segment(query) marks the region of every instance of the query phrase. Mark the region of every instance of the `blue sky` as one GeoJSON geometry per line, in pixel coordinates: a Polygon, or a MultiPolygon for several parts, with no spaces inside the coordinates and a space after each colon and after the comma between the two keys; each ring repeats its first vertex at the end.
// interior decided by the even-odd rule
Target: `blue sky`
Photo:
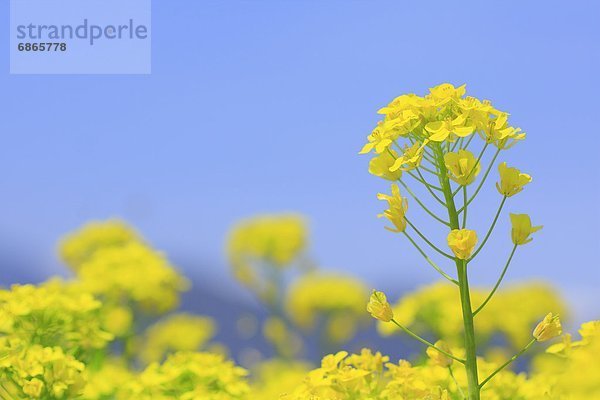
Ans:
{"type": "MultiPolygon", "coordinates": [[[[0,134],[0,282],[35,281],[65,271],[55,257],[56,238],[88,220],[119,216],[134,224],[155,246],[165,251],[193,278],[245,298],[229,274],[222,247],[227,230],[237,219],[261,212],[296,211],[308,215],[313,233],[311,252],[323,267],[347,271],[393,293],[437,279],[408,244],[382,228],[384,223],[375,216],[383,207],[374,196],[388,185],[367,173],[368,158],[356,155],[378,118],[376,110],[401,93],[423,93],[440,82],[466,83],[470,95],[490,99],[528,133],[528,139],[503,156],[535,178],[532,184],[509,202],[506,211],[528,213],[545,227],[530,244],[517,253],[506,281],[543,278],[557,285],[583,318],[598,317],[600,271],[597,260],[599,244],[598,113],[600,28],[597,22],[600,6],[591,2],[473,2],[293,1],[174,1],[153,3],[153,64],[150,76],[17,76],[8,74],[8,31],[1,29],[0,134]]],[[[475,283],[492,284],[509,252],[508,217],[505,213],[491,243],[471,272],[475,283]]],[[[500,199],[491,179],[471,218],[482,230],[488,225],[500,199]]],[[[0,18],[8,22],[8,6],[0,8],[0,18]]]]}

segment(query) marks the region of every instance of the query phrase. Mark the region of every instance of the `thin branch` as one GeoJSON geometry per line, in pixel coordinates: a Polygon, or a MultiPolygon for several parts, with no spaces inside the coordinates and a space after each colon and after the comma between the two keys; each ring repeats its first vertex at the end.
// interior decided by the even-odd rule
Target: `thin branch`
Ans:
{"type": "Polygon", "coordinates": [[[448,254],[441,250],[430,241],[412,224],[409,219],[405,217],[406,222],[411,226],[411,227],[430,247],[440,254],[447,258],[451,260],[455,260],[455,257],[448,254]]]}
{"type": "Polygon", "coordinates": [[[471,142],[472,140],[476,135],[474,132],[469,138],[469,139],[464,147],[461,147],[461,149],[466,150],[471,142]]]}
{"type": "Polygon", "coordinates": [[[518,245],[514,245],[510,255],[500,276],[492,290],[487,297],[479,307],[473,312],[473,316],[477,315],[485,306],[491,299],[499,287],[506,273],[510,263],[514,255],[518,245]]]}
{"type": "Polygon", "coordinates": [[[506,362],[489,375],[485,380],[480,383],[479,387],[480,389],[498,373],[513,362],[529,349],[536,341],[536,339],[532,339],[525,347],[506,362]]]}
{"type": "Polygon", "coordinates": [[[473,201],[479,192],[483,185],[498,155],[501,150],[502,149],[498,149],[490,163],[486,172],[482,180],[473,195],[462,208],[458,210],[458,214],[460,214],[465,208],[468,205],[473,201]]]}
{"type": "Polygon", "coordinates": [[[465,395],[457,380],[454,375],[451,364],[449,367],[448,365],[449,373],[450,375],[458,389],[459,393],[463,399],[466,399],[465,395]]]}
{"type": "Polygon", "coordinates": [[[446,221],[439,217],[427,208],[424,203],[419,200],[419,199],[409,187],[409,186],[400,179],[398,179],[398,181],[419,205],[432,217],[443,224],[449,227],[450,227],[450,224],[446,221]]]}
{"type": "Polygon", "coordinates": [[[473,255],[469,258],[469,262],[475,258],[478,253],[479,253],[486,243],[492,232],[497,222],[499,216],[507,198],[507,196],[504,196],[500,205],[493,221],[486,235],[478,248],[473,255]]]}
{"type": "Polygon", "coordinates": [[[391,321],[405,332],[415,339],[426,345],[435,349],[441,353],[465,365],[465,360],[459,358],[437,347],[432,343],[422,338],[407,328],[399,324],[395,319],[391,319],[391,321]]]}
{"type": "MultiPolygon", "coordinates": [[[[462,226],[463,230],[466,226],[467,216],[467,208],[465,208],[463,215],[462,224],[462,226]]],[[[465,186],[463,186],[463,204],[466,204],[467,200],[467,187],[465,186]]]]}
{"type": "Polygon", "coordinates": [[[438,272],[445,278],[456,285],[458,285],[458,281],[454,279],[446,273],[431,260],[427,255],[416,243],[412,237],[405,232],[403,232],[406,237],[433,268],[438,272]]]}
{"type": "Polygon", "coordinates": [[[408,174],[416,180],[425,185],[428,189],[429,190],[434,189],[439,191],[443,191],[442,190],[440,187],[432,185],[425,180],[422,176],[418,169],[416,169],[416,170],[419,175],[419,178],[410,171],[406,171],[408,174]]]}

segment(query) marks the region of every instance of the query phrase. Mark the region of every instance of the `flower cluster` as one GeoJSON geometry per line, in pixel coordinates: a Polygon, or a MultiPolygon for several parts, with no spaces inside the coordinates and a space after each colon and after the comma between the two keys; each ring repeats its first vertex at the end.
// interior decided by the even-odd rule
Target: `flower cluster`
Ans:
{"type": "Polygon", "coordinates": [[[293,283],[289,290],[286,298],[285,307],[290,318],[298,326],[304,330],[313,331],[319,320],[325,323],[326,338],[335,343],[344,342],[353,336],[359,325],[365,322],[367,316],[364,312],[364,305],[368,298],[368,291],[363,282],[352,277],[340,274],[315,272],[303,276],[293,283]]]}
{"type": "MultiPolygon", "coordinates": [[[[101,305],[92,295],[56,280],[39,286],[29,285],[15,285],[9,290],[0,290],[0,382],[9,382],[9,386],[0,388],[8,392],[10,398],[36,398],[53,399],[77,397],[83,390],[86,382],[84,361],[90,360],[95,352],[104,348],[114,336],[102,329],[99,318],[101,305]]],[[[1,393],[0,397],[5,398],[6,393],[1,393]]]]}
{"type": "Polygon", "coordinates": [[[142,400],[169,399],[192,400],[196,399],[217,400],[229,400],[242,399],[250,391],[246,378],[247,372],[219,354],[204,353],[180,352],[169,356],[162,364],[152,363],[134,379],[127,384],[118,394],[118,399],[138,399],[142,400]]]}
{"type": "Polygon", "coordinates": [[[80,229],[67,235],[61,239],[59,246],[59,252],[61,257],[68,266],[76,271],[82,263],[88,259],[99,249],[111,247],[120,247],[131,242],[138,242],[142,240],[138,233],[128,225],[122,221],[114,219],[112,220],[91,222],[87,224],[80,229]]]}
{"type": "Polygon", "coordinates": [[[237,279],[264,300],[268,302],[274,302],[281,295],[278,291],[277,280],[272,276],[280,276],[283,270],[289,268],[300,259],[307,243],[307,228],[305,220],[299,215],[293,214],[280,214],[257,216],[240,222],[230,232],[227,243],[227,252],[234,273],[237,279]]]}
{"type": "Polygon", "coordinates": [[[103,348],[114,337],[109,333],[103,330],[100,322],[101,308],[101,303],[89,293],[57,280],[53,280],[39,286],[29,285],[13,285],[10,290],[0,290],[0,334],[10,342],[18,341],[22,343],[39,345],[43,347],[50,347],[59,346],[69,352],[77,351],[78,354],[95,349],[103,348]]]}
{"type": "MultiPolygon", "coordinates": [[[[321,363],[321,367],[308,372],[302,383],[282,397],[282,400],[327,399],[344,400],[361,399],[384,400],[415,399],[448,400],[465,398],[466,384],[466,376],[460,369],[453,370],[449,369],[451,363],[443,357],[433,356],[423,363],[414,364],[404,360],[392,364],[388,356],[364,348],[360,353],[350,355],[344,351],[325,356],[321,363]]],[[[497,379],[485,388],[485,398],[496,400],[542,400],[550,388],[545,386],[539,386],[539,381],[531,381],[521,374],[516,374],[509,370],[504,370],[497,375],[497,379]]],[[[480,366],[482,372],[493,371],[497,364],[482,362],[480,366]]]]}
{"type": "Polygon", "coordinates": [[[171,315],[157,322],[146,330],[145,337],[140,353],[142,360],[147,363],[162,360],[166,354],[179,351],[196,351],[202,349],[205,345],[214,335],[216,329],[216,325],[212,318],[196,315],[184,313],[180,313],[171,315]]]}

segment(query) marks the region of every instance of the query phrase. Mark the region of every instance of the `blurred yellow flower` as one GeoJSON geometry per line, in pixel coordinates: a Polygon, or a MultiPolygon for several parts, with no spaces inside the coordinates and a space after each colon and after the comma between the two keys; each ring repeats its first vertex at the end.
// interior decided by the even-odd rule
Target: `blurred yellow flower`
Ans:
{"type": "Polygon", "coordinates": [[[190,400],[197,399],[220,400],[232,400],[243,399],[249,391],[249,386],[246,380],[247,371],[218,354],[187,352],[179,352],[169,356],[162,364],[152,363],[146,369],[133,379],[128,382],[118,394],[117,398],[122,400],[131,399],[147,400],[160,399],[173,399],[190,400]]]}
{"type": "Polygon", "coordinates": [[[511,213],[510,216],[512,226],[511,235],[512,240],[515,245],[522,245],[530,242],[533,239],[529,236],[543,228],[541,226],[532,226],[530,217],[526,214],[515,214],[511,213]]]}
{"type": "Polygon", "coordinates": [[[476,232],[472,230],[466,229],[454,229],[449,233],[447,237],[447,241],[448,245],[453,252],[456,257],[463,260],[468,260],[470,257],[476,245],[478,240],[476,232]]]}
{"type": "Polygon", "coordinates": [[[179,304],[179,294],[189,288],[189,283],[169,262],[163,254],[154,250],[143,244],[136,242],[131,242],[123,246],[103,248],[98,250],[86,261],[80,265],[78,276],[84,289],[94,294],[103,296],[115,303],[125,299],[132,302],[146,312],[151,313],[162,313],[172,309],[179,304]]]}
{"type": "Polygon", "coordinates": [[[306,246],[307,238],[307,231],[306,222],[302,216],[293,214],[282,214],[278,215],[266,215],[254,217],[241,222],[235,226],[229,234],[228,243],[228,253],[233,264],[240,262],[262,261],[271,262],[274,266],[282,268],[287,266],[295,260],[306,246]]]}
{"type": "MultiPolygon", "coordinates": [[[[426,352],[427,355],[433,364],[445,368],[451,366],[453,362],[453,359],[432,347],[427,347],[426,352]]],[[[450,348],[443,340],[438,340],[433,344],[438,348],[444,351],[449,354],[453,354],[450,348]]]]}
{"type": "Polygon", "coordinates": [[[324,272],[312,272],[296,280],[289,288],[285,300],[285,310],[292,323],[306,331],[313,331],[317,326],[319,320],[323,321],[326,327],[331,323],[335,326],[343,325],[346,331],[344,335],[336,334],[327,338],[332,341],[343,340],[353,336],[359,324],[368,322],[368,316],[364,311],[365,304],[369,296],[367,287],[359,280],[351,276],[336,273],[324,272]]]}
{"type": "Polygon", "coordinates": [[[136,231],[124,222],[116,219],[112,219],[104,221],[95,221],[87,224],[78,230],[67,235],[60,240],[59,247],[59,252],[61,257],[69,267],[74,270],[78,270],[81,264],[92,256],[94,252],[102,248],[115,247],[119,247],[131,242],[140,242],[143,240],[136,231]]]}
{"type": "Polygon", "coordinates": [[[495,184],[499,192],[499,193],[505,196],[510,197],[520,192],[526,184],[530,183],[532,179],[530,175],[522,173],[516,168],[507,166],[506,162],[502,162],[498,168],[500,176],[500,182],[495,184]]]}
{"type": "Polygon", "coordinates": [[[208,317],[184,313],[179,313],[168,316],[152,325],[146,330],[145,337],[140,353],[141,358],[146,364],[155,361],[162,361],[166,355],[179,351],[196,351],[201,350],[214,335],[216,330],[216,324],[214,320],[208,317]]]}

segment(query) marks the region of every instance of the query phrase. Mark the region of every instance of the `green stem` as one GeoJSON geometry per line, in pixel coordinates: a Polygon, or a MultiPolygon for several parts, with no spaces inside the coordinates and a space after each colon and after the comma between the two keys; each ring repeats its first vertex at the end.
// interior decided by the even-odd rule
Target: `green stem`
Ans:
{"type": "Polygon", "coordinates": [[[460,394],[462,399],[464,399],[466,398],[464,393],[453,373],[452,366],[450,366],[452,365],[448,366],[449,373],[455,384],[460,394]]]}
{"type": "Polygon", "coordinates": [[[435,349],[441,353],[463,364],[465,363],[465,360],[457,357],[439,348],[432,343],[421,337],[413,332],[409,329],[398,323],[395,319],[391,319],[391,321],[409,335],[415,339],[426,345],[435,349]]]}
{"type": "Polygon", "coordinates": [[[398,179],[399,182],[407,191],[413,198],[430,216],[447,226],[449,226],[449,223],[436,215],[426,207],[424,203],[420,201],[418,197],[416,195],[409,187],[409,186],[400,179],[398,179]]]}
{"type": "Polygon", "coordinates": [[[468,201],[462,208],[458,210],[458,213],[461,213],[466,207],[468,205],[473,201],[481,189],[486,180],[497,157],[501,149],[498,149],[491,161],[486,171],[482,180],[473,195],[468,201]]]}
{"type": "Polygon", "coordinates": [[[427,244],[434,250],[445,257],[449,259],[454,260],[454,257],[446,253],[440,249],[436,246],[430,241],[412,224],[409,219],[405,217],[406,222],[410,225],[410,226],[427,244]]]}
{"type": "MultiPolygon", "coordinates": [[[[467,209],[466,207],[463,214],[462,226],[463,230],[466,226],[467,216],[467,209]]],[[[467,198],[467,190],[466,186],[463,186],[463,204],[466,204],[467,198]]]]}
{"type": "Polygon", "coordinates": [[[500,276],[492,290],[482,304],[474,311],[473,316],[477,315],[485,306],[491,299],[497,290],[503,279],[507,271],[509,265],[514,255],[518,245],[514,245],[514,246],[502,272],[500,276]]]}
{"type": "Polygon", "coordinates": [[[431,260],[423,250],[418,246],[414,240],[409,234],[404,231],[404,234],[407,238],[419,252],[434,269],[438,272],[445,278],[451,282],[457,285],[458,285],[458,282],[447,274],[431,260]]]}
{"type": "Polygon", "coordinates": [[[414,174],[410,171],[406,171],[406,173],[412,177],[412,178],[426,186],[429,190],[434,189],[440,191],[442,189],[434,185],[432,185],[425,180],[422,175],[418,169],[415,169],[417,172],[419,176],[418,176],[414,174]]]}
{"type": "Polygon", "coordinates": [[[489,375],[479,386],[480,389],[488,382],[498,373],[517,359],[531,347],[536,341],[536,339],[532,339],[525,347],[506,362],[489,375]]]}
{"type": "MultiPolygon", "coordinates": [[[[458,274],[459,288],[463,319],[466,359],[465,366],[467,376],[468,390],[468,400],[480,400],[480,389],[478,381],[478,377],[475,336],[472,310],[467,272],[467,261],[454,258],[458,274]]],[[[443,151],[440,146],[436,146],[436,150],[438,157],[438,164],[440,168],[440,174],[439,178],[446,201],[451,229],[459,229],[459,221],[449,180],[448,175],[443,159],[443,151]]]]}
{"type": "Polygon", "coordinates": [[[482,249],[486,243],[490,236],[496,224],[503,207],[508,196],[504,196],[495,216],[495,217],[487,233],[480,245],[477,249],[469,259],[469,261],[473,260],[476,256],[482,249]]]}
{"type": "Polygon", "coordinates": [[[464,146],[465,147],[460,147],[464,150],[466,150],[474,137],[477,135],[475,133],[470,136],[468,141],[467,142],[464,146]]]}

